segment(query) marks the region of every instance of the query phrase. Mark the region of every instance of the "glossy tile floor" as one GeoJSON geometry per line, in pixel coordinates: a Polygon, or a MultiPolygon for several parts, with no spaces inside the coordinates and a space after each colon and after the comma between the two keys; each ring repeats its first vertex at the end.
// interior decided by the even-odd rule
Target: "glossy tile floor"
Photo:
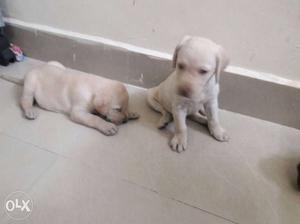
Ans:
{"type": "MultiPolygon", "coordinates": [[[[148,108],[145,102],[145,90],[128,86],[131,96],[130,107],[141,114],[140,120],[130,122],[121,126],[117,135],[112,137],[106,137],[94,130],[71,122],[66,116],[41,109],[37,120],[31,121],[24,119],[18,104],[22,87],[0,79],[0,203],[0,223],[56,224],[65,223],[117,223],[127,224],[194,223],[223,224],[227,223],[264,224],[300,224],[300,194],[296,188],[296,166],[300,159],[300,131],[295,129],[221,110],[221,120],[231,136],[231,141],[227,143],[219,143],[209,136],[207,128],[189,121],[188,150],[180,154],[171,151],[167,143],[171,136],[173,124],[166,130],[156,130],[156,123],[160,116],[148,108]],[[6,214],[2,205],[9,194],[19,189],[30,195],[34,203],[33,211],[29,217],[21,221],[10,219],[6,214]]],[[[0,74],[8,74],[22,77],[29,68],[42,62],[26,58],[26,61],[0,69],[0,74]]]]}

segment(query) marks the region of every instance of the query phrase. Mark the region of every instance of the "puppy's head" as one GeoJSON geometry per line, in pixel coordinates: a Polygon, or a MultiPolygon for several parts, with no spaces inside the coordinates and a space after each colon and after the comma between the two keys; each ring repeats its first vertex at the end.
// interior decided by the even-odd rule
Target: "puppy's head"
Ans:
{"type": "Polygon", "coordinates": [[[200,93],[208,82],[213,78],[218,85],[220,74],[225,68],[228,64],[229,60],[224,51],[222,47],[207,39],[198,37],[194,37],[186,36],[178,45],[175,50],[173,57],[173,66],[175,70],[177,76],[178,82],[178,94],[187,97],[192,97],[200,93]]]}
{"type": "Polygon", "coordinates": [[[120,124],[125,123],[129,120],[134,119],[136,119],[140,116],[137,114],[128,112],[128,106],[129,96],[127,91],[124,85],[120,83],[116,84],[118,85],[112,86],[111,87],[111,91],[107,94],[106,95],[101,97],[101,103],[98,103],[96,107],[97,112],[101,114],[105,119],[115,124],[120,124]]]}

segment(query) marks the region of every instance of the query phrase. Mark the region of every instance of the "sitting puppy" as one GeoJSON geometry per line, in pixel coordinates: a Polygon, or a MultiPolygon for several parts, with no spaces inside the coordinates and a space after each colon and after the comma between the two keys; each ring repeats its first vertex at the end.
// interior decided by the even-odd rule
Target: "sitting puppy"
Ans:
{"type": "Polygon", "coordinates": [[[120,82],[81,72],[68,69],[58,62],[49,62],[44,65],[34,69],[27,73],[24,80],[24,85],[23,94],[21,100],[21,106],[27,119],[35,119],[37,116],[37,110],[33,107],[34,99],[40,107],[52,111],[68,114],[73,121],[99,130],[102,133],[106,135],[112,135],[116,134],[118,129],[115,124],[120,124],[132,119],[136,119],[140,116],[135,113],[128,112],[128,102],[129,98],[128,93],[124,85],[120,82]],[[105,121],[101,116],[110,122],[105,121]],[[99,114],[99,116],[94,115],[99,114]]]}
{"type": "Polygon", "coordinates": [[[188,116],[193,120],[202,124],[207,124],[211,135],[220,141],[228,141],[229,137],[219,123],[218,110],[218,99],[220,74],[225,68],[228,65],[229,61],[222,47],[207,39],[196,37],[192,37],[186,36],[176,48],[173,58],[173,62],[174,72],[165,80],[159,86],[149,89],[147,99],[150,106],[155,110],[163,114],[159,121],[158,128],[164,128],[174,117],[175,125],[175,133],[170,142],[170,146],[174,151],[181,152],[187,148],[187,136],[186,117],[188,116]]]}

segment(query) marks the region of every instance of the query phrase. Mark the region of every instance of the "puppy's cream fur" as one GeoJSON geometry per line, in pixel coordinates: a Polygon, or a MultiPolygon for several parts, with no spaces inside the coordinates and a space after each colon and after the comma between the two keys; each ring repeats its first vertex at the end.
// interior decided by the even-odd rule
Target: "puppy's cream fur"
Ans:
{"type": "Polygon", "coordinates": [[[159,121],[158,127],[163,129],[174,117],[175,125],[175,133],[170,142],[170,146],[174,151],[181,152],[187,148],[187,136],[186,117],[188,116],[193,120],[202,124],[208,124],[209,131],[218,141],[227,141],[230,139],[220,124],[218,114],[218,100],[220,72],[228,65],[229,61],[222,47],[207,39],[196,37],[192,37],[186,36],[176,48],[173,57],[173,64],[174,70],[167,79],[158,86],[148,90],[148,102],[151,107],[162,114],[162,116],[159,121]]]}
{"type": "Polygon", "coordinates": [[[106,135],[112,135],[116,134],[118,129],[116,125],[123,123],[130,119],[137,119],[139,114],[128,112],[128,102],[129,98],[128,93],[124,85],[120,82],[73,70],[66,68],[58,62],[49,62],[39,67],[34,69],[27,73],[24,80],[23,94],[21,100],[21,106],[24,112],[25,117],[29,119],[35,119],[38,115],[36,110],[33,105],[34,99],[40,107],[52,111],[68,114],[73,121],[96,129],[106,135]],[[107,122],[106,120],[112,121],[107,122]]]}

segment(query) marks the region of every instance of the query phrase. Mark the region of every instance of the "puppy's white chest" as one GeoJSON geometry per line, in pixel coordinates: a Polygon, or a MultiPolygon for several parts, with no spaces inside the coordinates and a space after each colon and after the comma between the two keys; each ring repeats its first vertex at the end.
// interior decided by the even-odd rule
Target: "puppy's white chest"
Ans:
{"type": "Polygon", "coordinates": [[[198,101],[186,98],[183,98],[181,97],[177,99],[176,107],[177,107],[186,111],[188,113],[186,114],[191,114],[195,113],[200,110],[199,109],[203,107],[204,100],[200,100],[198,101]]]}
{"type": "Polygon", "coordinates": [[[190,107],[189,107],[187,112],[189,113],[187,114],[193,114],[199,111],[201,107],[202,109],[203,107],[203,103],[201,102],[194,102],[192,103],[191,103],[190,107]]]}

